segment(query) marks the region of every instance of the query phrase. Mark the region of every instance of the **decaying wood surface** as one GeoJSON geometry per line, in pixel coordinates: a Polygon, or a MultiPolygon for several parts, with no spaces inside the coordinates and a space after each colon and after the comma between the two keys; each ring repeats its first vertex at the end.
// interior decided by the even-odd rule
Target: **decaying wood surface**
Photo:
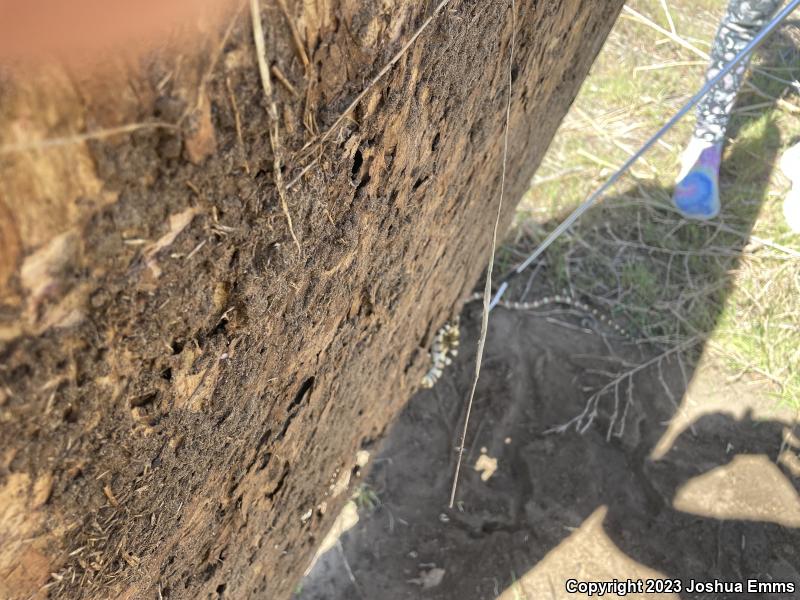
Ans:
{"type": "MultiPolygon", "coordinates": [[[[264,95],[248,6],[238,6],[220,23],[205,23],[191,48],[174,42],[144,55],[113,54],[90,71],[54,64],[0,71],[0,585],[0,597],[117,598],[287,598],[344,500],[358,449],[371,447],[418,384],[427,367],[426,345],[471,289],[486,261],[499,184],[511,17],[509,2],[453,0],[329,135],[321,137],[430,14],[435,5],[401,0],[367,3],[349,0],[261,3],[266,53],[276,111],[264,95]],[[282,208],[275,184],[275,136],[269,133],[276,116],[286,203],[282,208]],[[298,246],[286,224],[291,215],[298,246]]],[[[538,2],[518,0],[507,197],[519,199],[622,5],[622,0],[538,2]]]]}

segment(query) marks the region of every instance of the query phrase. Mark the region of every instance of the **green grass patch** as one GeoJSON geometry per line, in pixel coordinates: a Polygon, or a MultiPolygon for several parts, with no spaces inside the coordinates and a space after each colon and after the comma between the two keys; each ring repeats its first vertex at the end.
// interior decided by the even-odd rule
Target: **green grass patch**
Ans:
{"type": "MultiPolygon", "coordinates": [[[[790,253],[800,251],[800,236],[790,234],[783,220],[781,203],[789,184],[776,168],[781,153],[800,138],[800,98],[789,82],[800,78],[800,43],[790,28],[783,28],[761,51],[738,102],[721,173],[722,215],[715,221],[701,224],[684,221],[669,205],[680,154],[692,134],[693,118],[686,118],[565,235],[548,250],[536,284],[545,291],[558,292],[565,289],[623,321],[639,336],[664,349],[699,335],[732,376],[746,375],[760,380],[778,401],[800,409],[800,261],[790,253]],[[778,246],[761,245],[753,237],[774,241],[778,246]]],[[[696,53],[655,30],[653,24],[671,31],[670,19],[680,39],[707,53],[726,1],[668,1],[669,17],[661,0],[635,0],[627,5],[650,20],[650,24],[624,12],[555,139],[519,209],[510,242],[498,253],[498,268],[504,272],[529,251],[655,131],[702,85],[705,66],[696,53]]]]}

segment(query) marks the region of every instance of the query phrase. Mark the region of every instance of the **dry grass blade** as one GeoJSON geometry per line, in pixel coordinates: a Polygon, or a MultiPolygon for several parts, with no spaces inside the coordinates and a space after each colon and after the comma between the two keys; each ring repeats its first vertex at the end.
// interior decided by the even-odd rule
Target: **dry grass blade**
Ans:
{"type": "Polygon", "coordinates": [[[681,61],[673,61],[660,63],[656,63],[649,65],[638,66],[634,68],[633,72],[636,73],[660,70],[672,68],[694,67],[706,65],[706,61],[694,60],[683,60],[681,61]]]}
{"type": "Polygon", "coordinates": [[[488,328],[488,321],[492,291],[492,277],[497,241],[497,236],[504,197],[507,160],[513,73],[512,73],[514,53],[516,22],[516,15],[515,0],[511,0],[511,16],[512,28],[508,64],[508,86],[503,143],[500,195],[492,235],[490,255],[483,295],[483,303],[480,335],[477,349],[475,371],[468,402],[451,492],[449,507],[453,509],[457,491],[459,475],[464,453],[466,437],[475,394],[480,373],[482,360],[488,328]]]}
{"type": "Polygon", "coordinates": [[[299,97],[299,94],[297,90],[279,68],[277,65],[272,65],[271,72],[275,77],[289,92],[295,98],[299,97]]]}
{"type": "Polygon", "coordinates": [[[677,35],[677,30],[670,10],[666,0],[661,0],[661,4],[663,9],[671,31],[677,35]]]}
{"type": "Polygon", "coordinates": [[[301,245],[295,233],[286,195],[281,168],[281,160],[282,150],[280,142],[277,107],[275,102],[269,70],[266,59],[266,53],[259,0],[250,0],[250,5],[253,35],[257,53],[257,59],[262,86],[268,106],[268,115],[270,120],[269,133],[270,142],[273,153],[273,175],[282,210],[286,218],[290,233],[299,253],[302,253],[301,245]]]}
{"type": "Polygon", "coordinates": [[[309,59],[302,41],[288,10],[285,0],[276,0],[279,7],[283,13],[289,26],[294,46],[302,62],[305,70],[307,69],[310,63],[309,59]]]}
{"type": "Polygon", "coordinates": [[[720,230],[736,235],[744,239],[749,239],[752,245],[753,244],[767,247],[782,253],[794,259],[800,259],[800,251],[755,235],[747,235],[729,226],[720,223],[718,226],[720,230]]]}
{"type": "MultiPolygon", "coordinates": [[[[670,31],[660,26],[644,15],[629,6],[626,6],[622,9],[634,20],[649,27],[690,51],[700,58],[707,64],[710,59],[710,55],[706,52],[689,42],[673,31],[670,31]]],[[[794,105],[782,98],[777,98],[766,94],[751,82],[747,81],[743,84],[747,89],[757,94],[774,102],[789,112],[800,112],[800,108],[794,105]]],[[[789,81],[775,76],[758,67],[754,67],[753,71],[761,75],[784,83],[791,86],[796,87],[796,82],[789,81]]]]}
{"type": "Polygon", "coordinates": [[[306,166],[302,168],[298,174],[287,184],[287,189],[292,189],[303,177],[308,171],[316,165],[319,160],[318,156],[312,159],[306,166]]]}
{"type": "Polygon", "coordinates": [[[249,176],[250,172],[250,168],[246,153],[243,137],[241,119],[236,98],[230,79],[226,77],[226,88],[228,92],[229,98],[234,114],[235,126],[239,147],[242,157],[243,164],[245,171],[249,176]]]}
{"type": "Polygon", "coordinates": [[[644,15],[629,6],[624,6],[623,10],[635,20],[653,29],[683,47],[689,50],[707,62],[710,58],[709,54],[698,48],[675,33],[660,26],[644,15]]]}
{"type": "Polygon", "coordinates": [[[167,129],[177,129],[175,124],[159,121],[132,123],[121,126],[96,130],[80,134],[76,134],[60,137],[8,144],[0,146],[0,155],[33,150],[41,150],[84,142],[86,141],[104,139],[115,135],[132,133],[139,130],[160,128],[167,129]]]}

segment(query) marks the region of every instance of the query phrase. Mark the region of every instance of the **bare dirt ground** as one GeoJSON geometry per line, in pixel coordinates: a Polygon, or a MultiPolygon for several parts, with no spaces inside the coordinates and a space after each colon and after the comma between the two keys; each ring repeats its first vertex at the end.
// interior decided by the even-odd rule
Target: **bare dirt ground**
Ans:
{"type": "MultiPolygon", "coordinates": [[[[485,599],[516,600],[587,598],[564,590],[566,580],[601,581],[663,577],[679,580],[683,588],[694,581],[794,583],[794,593],[758,593],[669,591],[628,595],[633,598],[791,599],[800,597],[800,436],[797,429],[800,284],[796,238],[787,231],[779,209],[787,186],[775,168],[781,151],[799,139],[796,98],[799,28],[791,22],[774,35],[757,59],[746,90],[739,98],[721,175],[723,211],[719,219],[701,225],[686,222],[669,207],[678,156],[691,134],[692,119],[683,120],[618,186],[550,249],[528,274],[529,300],[563,292],[617,318],[634,336],[627,340],[583,312],[552,305],[534,313],[493,311],[455,510],[447,507],[474,363],[479,307],[469,304],[462,317],[462,354],[433,390],[418,393],[372,455],[371,466],[296,595],[301,600],[485,599]]],[[[631,0],[626,7],[519,208],[514,228],[497,257],[497,271],[504,272],[528,255],[556,225],[694,93],[707,63],[706,52],[726,4],[725,0],[631,0]]],[[[526,293],[515,289],[506,296],[515,301],[526,293]]]]}
{"type": "MultiPolygon", "coordinates": [[[[364,599],[501,599],[578,598],[565,592],[566,579],[593,580],[664,577],[691,580],[793,582],[800,591],[800,463],[793,411],[780,408],[744,378],[733,381],[703,359],[695,366],[674,354],[661,357],[647,347],[610,335],[600,324],[572,310],[554,309],[536,314],[498,309],[492,313],[486,353],[472,417],[456,509],[447,507],[466,398],[471,381],[479,317],[478,305],[472,304],[462,317],[462,353],[434,389],[415,395],[374,456],[361,488],[358,522],[322,555],[295,594],[303,600],[364,599]],[[598,414],[582,435],[573,426],[563,433],[546,433],[580,415],[593,391],[619,378],[618,394],[612,386],[600,400],[598,414]],[[627,378],[618,375],[652,359],[652,364],[627,378]]],[[[632,598],[793,598],[795,594],[700,594],[683,592],[627,596],[632,598]]]]}

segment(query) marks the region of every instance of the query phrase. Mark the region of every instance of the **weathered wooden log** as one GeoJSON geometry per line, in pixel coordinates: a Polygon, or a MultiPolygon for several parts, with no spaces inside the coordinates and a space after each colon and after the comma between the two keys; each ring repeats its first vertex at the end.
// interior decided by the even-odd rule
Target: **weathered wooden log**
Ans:
{"type": "Polygon", "coordinates": [[[505,226],[621,7],[622,0],[518,1],[513,20],[510,2],[454,0],[434,16],[429,26],[325,140],[322,135],[433,11],[432,2],[316,0],[287,7],[265,1],[262,15],[277,111],[280,175],[288,186],[285,209],[277,194],[269,110],[257,64],[250,13],[244,5],[205,30],[190,52],[178,42],[144,54],[114,54],[90,72],[64,63],[5,69],[0,89],[0,598],[287,598],[344,500],[356,453],[376,441],[420,381],[428,366],[427,344],[478,279],[486,262],[499,189],[511,25],[516,22],[505,226]]]}

